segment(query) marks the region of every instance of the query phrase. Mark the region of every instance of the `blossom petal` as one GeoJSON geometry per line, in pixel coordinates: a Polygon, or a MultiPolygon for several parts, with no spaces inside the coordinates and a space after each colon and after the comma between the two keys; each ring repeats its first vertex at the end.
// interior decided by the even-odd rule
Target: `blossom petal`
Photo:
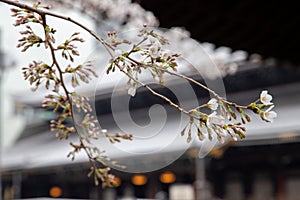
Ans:
{"type": "Polygon", "coordinates": [[[208,107],[212,110],[217,110],[218,106],[218,102],[217,99],[213,98],[212,99],[211,98],[207,104],[208,107]]]}
{"type": "Polygon", "coordinates": [[[269,119],[273,119],[277,117],[277,113],[274,111],[270,111],[268,114],[269,119]]]}
{"type": "Polygon", "coordinates": [[[153,58],[157,58],[159,56],[159,52],[160,48],[158,45],[154,44],[153,45],[149,47],[149,55],[153,58]]]}
{"type": "Polygon", "coordinates": [[[271,102],[273,98],[270,94],[269,95],[267,90],[265,90],[261,92],[260,96],[260,100],[263,104],[267,105],[272,103],[271,102]]]}
{"type": "Polygon", "coordinates": [[[265,112],[269,112],[276,106],[273,105],[269,107],[265,112]]]}
{"type": "Polygon", "coordinates": [[[273,111],[267,111],[263,112],[263,116],[262,114],[264,120],[268,121],[269,122],[273,122],[276,117],[277,117],[277,113],[273,111]]]}

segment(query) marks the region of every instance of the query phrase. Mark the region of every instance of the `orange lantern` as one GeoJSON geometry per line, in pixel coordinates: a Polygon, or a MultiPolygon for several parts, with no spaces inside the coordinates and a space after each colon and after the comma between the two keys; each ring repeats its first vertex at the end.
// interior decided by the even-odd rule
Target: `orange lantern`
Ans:
{"type": "Polygon", "coordinates": [[[57,186],[54,186],[50,188],[49,193],[51,197],[56,198],[60,197],[62,194],[62,189],[61,188],[57,186]]]}
{"type": "Polygon", "coordinates": [[[160,181],[163,183],[169,184],[175,182],[176,178],[176,175],[174,173],[170,172],[167,171],[167,172],[162,173],[160,176],[160,181]]]}
{"type": "Polygon", "coordinates": [[[136,174],[138,175],[134,175],[131,180],[134,185],[141,186],[146,184],[147,182],[147,177],[141,174],[136,174]]]}

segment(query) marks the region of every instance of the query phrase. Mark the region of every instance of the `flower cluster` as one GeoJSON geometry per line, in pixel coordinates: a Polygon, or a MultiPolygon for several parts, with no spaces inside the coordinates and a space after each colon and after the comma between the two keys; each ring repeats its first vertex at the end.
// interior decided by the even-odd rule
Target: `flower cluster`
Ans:
{"type": "MultiPolygon", "coordinates": [[[[95,35],[91,30],[69,18],[62,16],[58,17],[67,20],[78,25],[86,30],[100,42],[112,56],[106,73],[114,72],[116,68],[128,77],[128,94],[135,96],[138,85],[142,85],[154,95],[158,96],[183,113],[189,116],[189,121],[182,131],[182,135],[187,134],[187,142],[191,142],[193,130],[196,130],[199,140],[207,138],[212,140],[214,136],[223,143],[228,135],[234,140],[245,137],[245,124],[251,121],[251,117],[246,112],[250,110],[266,122],[272,122],[278,115],[273,110],[272,96],[266,91],[262,91],[258,100],[246,106],[238,105],[221,97],[212,90],[198,82],[177,72],[177,58],[181,55],[164,50],[164,46],[169,43],[167,39],[146,27],[142,28],[137,36],[139,41],[134,43],[125,39],[119,40],[116,32],[108,33],[108,41],[95,35]],[[188,111],[181,107],[139,80],[139,75],[144,72],[150,72],[153,77],[159,84],[164,85],[164,75],[167,74],[182,78],[210,92],[214,97],[204,104],[188,111]],[[126,45],[130,49],[125,51],[121,50],[121,45],[126,45]]],[[[114,176],[110,174],[110,169],[104,165],[108,162],[114,165],[118,164],[101,154],[103,153],[92,142],[104,135],[112,143],[118,142],[122,139],[131,140],[131,134],[109,133],[97,125],[97,119],[91,114],[92,110],[87,98],[71,91],[66,84],[67,78],[71,76],[72,88],[78,86],[80,82],[89,83],[92,77],[97,77],[90,63],[74,66],[74,56],[79,56],[76,43],[85,41],[78,37],[79,33],[75,32],[64,43],[59,45],[55,44],[55,36],[56,30],[48,26],[46,18],[49,13],[38,9],[43,8],[49,9],[49,7],[41,7],[39,1],[33,5],[31,9],[26,5],[14,1],[10,3],[22,9],[12,9],[12,14],[16,19],[15,26],[25,25],[25,30],[19,33],[23,36],[19,41],[18,47],[25,51],[34,46],[39,47],[44,46],[51,54],[52,62],[33,61],[28,67],[23,68],[23,76],[32,85],[34,90],[38,89],[40,85],[44,85],[47,89],[51,89],[52,93],[46,96],[42,106],[57,113],[57,118],[50,121],[51,130],[57,131],[57,137],[61,139],[68,139],[70,134],[77,134],[79,142],[70,144],[73,148],[68,157],[74,158],[79,151],[85,152],[92,166],[89,176],[93,176],[97,186],[101,180],[103,186],[114,186],[114,176]],[[43,35],[38,35],[31,27],[32,22],[43,28],[43,35]],[[60,56],[66,60],[68,66],[61,66],[56,53],[61,52],[60,56]],[[76,121],[74,114],[76,110],[82,114],[82,119],[76,121]],[[103,164],[97,168],[97,163],[103,164]]],[[[57,17],[60,15],[51,15],[57,17]]]]}
{"type": "Polygon", "coordinates": [[[102,187],[114,187],[116,185],[115,180],[115,176],[110,173],[109,173],[111,169],[108,167],[103,168],[99,168],[91,167],[91,169],[88,175],[88,177],[94,176],[93,177],[95,184],[95,185],[99,185],[99,180],[103,181],[102,182],[102,187]]]}
{"type": "Polygon", "coordinates": [[[44,83],[46,89],[47,89],[51,88],[50,87],[51,82],[53,86],[52,90],[55,92],[58,92],[61,82],[60,78],[57,76],[56,71],[55,69],[47,64],[40,61],[34,61],[27,66],[29,67],[23,67],[22,70],[24,79],[29,81],[33,91],[37,90],[42,83],[44,83]]]}
{"type": "Polygon", "coordinates": [[[162,98],[168,102],[173,106],[190,117],[189,123],[184,128],[181,133],[183,135],[187,132],[187,142],[191,142],[193,129],[195,129],[200,140],[207,138],[212,139],[215,134],[220,142],[224,142],[226,137],[229,136],[235,141],[239,138],[246,138],[246,129],[244,125],[252,120],[245,110],[251,110],[260,115],[263,120],[271,123],[277,115],[274,111],[270,110],[275,106],[271,103],[272,97],[267,91],[262,91],[260,98],[257,102],[249,104],[248,106],[241,106],[228,101],[198,82],[182,75],[177,74],[177,58],[181,55],[177,54],[170,54],[164,49],[164,45],[168,44],[168,40],[162,36],[145,27],[137,35],[142,39],[135,43],[126,41],[131,47],[129,51],[122,51],[117,45],[124,44],[122,40],[118,40],[116,32],[108,33],[110,43],[114,51],[109,67],[107,69],[107,73],[113,72],[118,69],[127,75],[129,79],[127,83],[128,85],[128,94],[132,96],[136,95],[136,89],[139,84],[147,87],[153,94],[162,98]],[[185,110],[172,102],[168,98],[158,94],[139,80],[139,75],[145,71],[150,71],[154,80],[157,80],[161,85],[165,85],[163,75],[166,73],[185,79],[213,93],[214,97],[210,99],[207,103],[197,107],[189,111],[185,110]],[[202,112],[208,108],[213,112],[202,112]],[[260,99],[261,104],[257,104],[260,99]]]}
{"type": "Polygon", "coordinates": [[[112,170],[108,167],[106,167],[106,163],[110,163],[114,165],[116,165],[120,167],[124,167],[119,165],[116,162],[112,161],[107,157],[101,154],[104,153],[97,148],[97,147],[84,144],[83,143],[75,144],[71,142],[70,144],[73,148],[73,152],[72,150],[68,155],[73,161],[75,158],[77,153],[79,153],[83,148],[88,153],[90,157],[88,158],[91,160],[100,162],[104,167],[100,167],[92,166],[90,172],[88,173],[88,177],[94,176],[93,177],[94,182],[98,187],[99,183],[99,179],[101,181],[102,185],[103,188],[108,186],[109,187],[114,187],[115,185],[115,176],[109,172],[112,170]]]}
{"type": "Polygon", "coordinates": [[[211,141],[215,133],[220,143],[223,143],[228,135],[236,142],[238,138],[242,139],[246,137],[246,129],[244,125],[245,124],[251,121],[251,117],[247,114],[245,110],[250,110],[259,115],[264,121],[268,122],[272,122],[277,117],[277,113],[272,110],[274,106],[272,102],[272,96],[265,90],[261,92],[260,97],[255,103],[252,103],[247,106],[241,106],[234,103],[228,101],[220,97],[210,99],[207,103],[190,110],[190,119],[188,124],[184,128],[181,133],[183,136],[187,131],[187,141],[190,142],[192,138],[192,128],[195,127],[197,131],[198,136],[201,141],[208,137],[211,141]],[[204,108],[208,108],[213,111],[209,114],[208,114],[200,110],[204,108]],[[257,103],[259,100],[261,103],[257,103]],[[230,122],[233,121],[234,123],[230,122]]]}
{"type": "Polygon", "coordinates": [[[25,31],[20,31],[20,34],[25,36],[17,41],[19,41],[17,48],[19,48],[23,47],[22,50],[22,52],[24,52],[29,48],[35,45],[38,47],[45,41],[40,37],[35,34],[30,26],[27,25],[25,31]]]}
{"type": "Polygon", "coordinates": [[[74,32],[69,39],[65,40],[65,42],[57,47],[57,50],[62,50],[61,53],[61,55],[64,59],[69,60],[72,62],[74,62],[74,60],[73,56],[79,56],[79,53],[76,46],[72,43],[76,42],[80,42],[82,43],[85,41],[81,38],[77,37],[79,34],[79,32],[74,32]]]}
{"type": "MultiPolygon", "coordinates": [[[[51,131],[56,131],[57,138],[62,139],[68,139],[71,134],[77,134],[78,138],[78,144],[71,143],[73,149],[68,156],[74,159],[76,154],[82,150],[86,153],[97,177],[103,182],[103,186],[112,186],[112,177],[109,173],[110,169],[105,166],[106,162],[114,163],[101,154],[104,153],[98,149],[98,147],[93,144],[93,140],[99,139],[99,135],[104,135],[110,142],[120,142],[120,138],[129,140],[133,137],[128,134],[122,134],[118,133],[114,134],[107,133],[107,129],[103,129],[96,125],[97,121],[95,117],[91,115],[92,108],[87,97],[83,96],[71,91],[66,84],[66,80],[71,76],[72,87],[78,86],[80,82],[87,83],[93,78],[97,76],[90,62],[74,66],[74,56],[79,56],[79,52],[75,43],[78,42],[84,42],[83,38],[78,37],[79,33],[75,32],[62,44],[56,45],[55,35],[56,30],[48,26],[46,20],[46,15],[42,12],[35,12],[40,6],[40,1],[33,5],[33,10],[21,9],[12,9],[13,15],[16,19],[16,26],[25,24],[25,31],[19,32],[23,36],[19,41],[18,47],[22,47],[23,52],[34,46],[39,47],[44,44],[45,49],[51,52],[52,62],[48,63],[40,61],[34,61],[26,67],[22,68],[24,78],[33,86],[33,90],[37,90],[40,85],[44,85],[46,89],[53,91],[45,97],[42,106],[57,113],[57,118],[50,121],[51,131]],[[43,28],[43,33],[39,36],[31,27],[31,23],[39,24],[43,28]],[[57,56],[57,52],[61,52],[61,57],[68,62],[66,67],[62,66],[57,56]],[[75,120],[75,110],[83,115],[83,118],[78,121],[75,120]],[[103,164],[100,168],[95,165],[99,163],[103,164]]],[[[94,181],[98,185],[98,179],[94,181]]]]}
{"type": "Polygon", "coordinates": [[[74,87],[74,88],[80,85],[79,80],[85,83],[89,83],[90,79],[91,81],[93,77],[98,77],[98,76],[92,67],[92,63],[90,62],[86,62],[86,63],[78,65],[79,66],[73,67],[70,65],[68,65],[65,69],[63,73],[66,74],[71,74],[71,79],[72,87],[74,87]]]}
{"type": "Polygon", "coordinates": [[[67,114],[70,108],[70,105],[68,104],[67,97],[56,93],[57,94],[53,93],[55,94],[49,94],[45,96],[45,100],[43,100],[42,105],[42,107],[52,109],[56,112],[62,109],[65,109],[67,114]]]}
{"type": "Polygon", "coordinates": [[[88,16],[96,22],[101,24],[107,17],[114,22],[114,26],[123,27],[125,22],[127,24],[124,26],[131,26],[129,27],[139,26],[145,22],[151,26],[157,26],[158,22],[156,18],[153,13],[145,10],[139,4],[134,2],[130,0],[118,0],[114,1],[110,0],[88,0],[90,1],[84,0],[54,0],[56,1],[51,0],[51,4],[60,7],[62,6],[67,8],[71,8],[80,9],[81,12],[88,16]]]}
{"type": "Polygon", "coordinates": [[[57,131],[56,136],[57,138],[62,139],[68,139],[70,134],[75,133],[76,131],[75,127],[71,124],[69,119],[72,117],[71,109],[70,104],[68,100],[68,97],[57,93],[53,93],[55,94],[50,94],[46,96],[44,101],[43,102],[42,107],[50,109],[57,113],[57,119],[54,119],[50,121],[51,132],[52,131],[57,131]]]}
{"type": "Polygon", "coordinates": [[[253,103],[249,106],[252,111],[253,109],[253,112],[260,115],[261,119],[267,122],[273,122],[276,117],[277,117],[277,113],[274,111],[271,110],[275,107],[272,102],[271,102],[273,98],[272,97],[268,92],[269,91],[265,90],[261,92],[260,99],[261,104],[253,103]]]}
{"type": "Polygon", "coordinates": [[[137,36],[141,38],[139,42],[135,43],[125,40],[116,40],[116,33],[109,33],[110,44],[115,47],[121,44],[126,44],[131,45],[131,49],[128,51],[123,51],[117,47],[114,51],[114,56],[110,63],[109,67],[107,69],[107,73],[114,72],[116,68],[125,73],[129,77],[128,84],[128,93],[133,97],[136,93],[137,83],[138,82],[134,81],[139,79],[139,75],[144,71],[150,72],[153,77],[160,85],[164,85],[164,80],[163,76],[167,70],[177,71],[177,65],[176,58],[180,56],[179,54],[170,54],[168,51],[164,50],[163,46],[169,44],[167,39],[151,30],[150,30],[145,26],[139,33],[137,36]]]}
{"type": "Polygon", "coordinates": [[[89,98],[85,96],[78,95],[76,92],[72,92],[71,95],[72,100],[73,104],[77,108],[77,112],[80,113],[82,111],[86,113],[88,112],[92,112],[92,108],[89,102],[89,98]]]}
{"type": "MultiPolygon", "coordinates": [[[[17,26],[19,26],[30,22],[35,23],[40,23],[42,19],[41,20],[41,16],[33,12],[29,11],[25,9],[11,8],[12,15],[10,15],[17,18],[14,25],[17,26]]],[[[35,8],[38,8],[42,2],[38,1],[31,7],[35,8]]],[[[44,6],[42,7],[47,9],[50,7],[46,6],[44,6]]]]}

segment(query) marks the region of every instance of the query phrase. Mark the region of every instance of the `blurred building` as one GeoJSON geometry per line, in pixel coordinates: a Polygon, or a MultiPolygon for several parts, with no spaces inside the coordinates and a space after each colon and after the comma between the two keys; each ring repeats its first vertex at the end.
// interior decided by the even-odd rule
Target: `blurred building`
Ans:
{"type": "MultiPolygon", "coordinates": [[[[247,60],[240,64],[238,71],[233,75],[226,76],[223,80],[228,98],[241,104],[247,104],[249,100],[255,100],[261,90],[266,89],[274,96],[275,110],[279,115],[274,124],[263,123],[254,116],[253,121],[247,128],[247,139],[236,142],[228,142],[215,148],[203,159],[198,158],[198,152],[202,144],[196,142],[189,146],[180,147],[167,151],[139,156],[123,157],[112,151],[111,156],[121,161],[129,161],[129,167],[138,166],[166,166],[153,172],[141,173],[129,173],[112,170],[120,179],[118,188],[104,190],[94,187],[92,179],[87,178],[89,164],[81,155],[73,162],[66,158],[68,151],[68,141],[57,141],[54,134],[49,132],[49,120],[54,116],[51,112],[41,109],[40,104],[35,98],[18,95],[14,97],[20,112],[31,113],[32,118],[13,145],[3,152],[2,165],[1,169],[3,193],[5,197],[23,198],[46,197],[109,199],[133,198],[168,199],[220,199],[237,200],[246,199],[265,200],[298,199],[300,192],[300,157],[298,153],[300,146],[300,93],[299,42],[297,25],[299,21],[299,16],[290,16],[292,5],[261,2],[257,1],[222,1],[194,1],[186,2],[140,0],[141,5],[154,12],[164,27],[183,26],[190,30],[192,37],[202,42],[210,42],[216,44],[215,51],[220,46],[227,46],[234,50],[246,50],[249,54],[247,60]],[[170,162],[170,158],[180,156],[175,162],[170,162]]],[[[165,131],[169,134],[175,134],[171,124],[181,118],[176,111],[140,87],[136,96],[129,100],[130,117],[138,124],[143,125],[149,123],[148,109],[156,104],[164,105],[171,127],[165,131]]],[[[110,90],[96,92],[95,103],[96,113],[103,126],[112,129],[116,126],[112,114],[110,90]]],[[[176,102],[178,100],[171,90],[154,86],[157,90],[176,102]]],[[[200,102],[208,101],[209,96],[192,85],[200,102]]],[[[171,86],[183,92],[186,85],[180,82],[170,82],[171,86]]],[[[126,91],[118,96],[118,102],[128,101],[126,91]]],[[[183,101],[189,103],[191,99],[187,96],[183,101]]],[[[140,152],[145,151],[146,147],[139,146],[140,152]]],[[[203,82],[200,76],[192,77],[203,82]]],[[[122,107],[115,112],[123,113],[122,107]]]]}
{"type": "MultiPolygon", "coordinates": [[[[291,80],[298,80],[300,73],[295,69],[291,68],[287,70],[276,66],[263,66],[265,62],[261,62],[259,67],[244,71],[242,70],[235,75],[224,78],[226,88],[234,88],[227,93],[229,98],[243,103],[258,94],[261,89],[266,88],[275,96],[276,111],[279,115],[274,124],[265,124],[254,118],[252,124],[248,126],[247,139],[236,143],[230,143],[212,150],[210,154],[201,161],[200,165],[204,164],[206,183],[205,192],[208,199],[213,195],[227,199],[242,199],[247,197],[257,199],[275,199],[281,197],[285,199],[294,199],[298,191],[297,187],[300,179],[299,157],[297,153],[299,134],[299,119],[298,115],[300,108],[298,104],[300,97],[298,92],[299,82],[295,81],[288,81],[284,84],[276,84],[284,79],[291,80]],[[254,85],[252,77],[256,77],[254,85]],[[271,79],[265,78],[270,75],[271,79]],[[275,76],[279,78],[276,82],[275,76]],[[244,87],[248,88],[245,92],[244,87]]],[[[115,189],[107,189],[103,190],[95,188],[91,179],[87,178],[88,166],[83,157],[79,157],[73,162],[66,158],[68,151],[68,141],[57,141],[53,133],[48,132],[49,120],[53,117],[49,111],[42,110],[39,104],[34,103],[25,105],[33,109],[35,120],[28,124],[15,144],[3,153],[2,174],[4,193],[12,190],[23,198],[27,197],[49,196],[52,187],[57,186],[63,191],[62,197],[77,198],[85,198],[102,197],[111,195],[113,199],[131,194],[140,198],[154,198],[160,191],[164,191],[168,196],[171,189],[179,184],[190,185],[196,194],[196,186],[204,180],[197,180],[198,175],[204,172],[199,170],[198,147],[193,145],[175,162],[154,172],[142,173],[145,179],[142,183],[133,183],[133,177],[137,174],[114,171],[120,179],[120,186],[115,189]],[[161,175],[170,171],[176,178],[166,183],[162,183],[161,175]]],[[[142,117],[147,121],[148,108],[153,104],[165,104],[161,100],[154,97],[146,91],[141,89],[135,97],[131,99],[131,116],[140,123],[142,117]]],[[[111,99],[104,97],[109,95],[98,95],[96,102],[96,111],[99,116],[99,120],[106,124],[109,129],[113,120],[110,109],[111,99]]],[[[133,156],[129,158],[132,165],[154,165],[165,160],[175,154],[180,147],[172,152],[161,152],[157,155],[151,154],[152,160],[137,156],[133,156]]],[[[176,111],[164,105],[169,115],[176,116],[176,111]]],[[[158,88],[172,99],[170,91],[158,88]]],[[[112,153],[112,157],[118,158],[122,164],[122,159],[112,153]]],[[[127,98],[127,94],[125,94],[117,99],[127,98]]],[[[205,95],[198,98],[207,98],[205,95]]],[[[174,130],[170,129],[170,135],[174,130]]]]}

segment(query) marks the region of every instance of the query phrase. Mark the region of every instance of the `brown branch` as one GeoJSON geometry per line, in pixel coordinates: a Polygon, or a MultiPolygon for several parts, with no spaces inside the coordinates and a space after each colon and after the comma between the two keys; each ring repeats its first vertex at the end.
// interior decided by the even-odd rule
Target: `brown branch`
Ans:
{"type": "Polygon", "coordinates": [[[191,113],[193,112],[188,111],[181,107],[177,104],[175,103],[165,96],[157,92],[151,88],[151,87],[144,83],[136,79],[127,72],[120,66],[116,63],[115,63],[116,65],[119,69],[122,72],[130,79],[139,84],[143,87],[147,89],[149,91],[154,95],[162,99],[167,102],[167,103],[181,112],[187,115],[192,118],[202,121],[203,121],[203,119],[195,116],[191,113]]]}
{"type": "Polygon", "coordinates": [[[61,83],[61,85],[66,95],[67,101],[69,103],[70,107],[69,111],[70,113],[70,115],[74,124],[74,127],[75,131],[79,138],[80,144],[80,145],[84,150],[89,159],[89,161],[96,170],[97,168],[97,167],[94,161],[95,161],[95,159],[90,153],[84,143],[84,138],[80,133],[75,123],[76,120],[75,119],[73,108],[73,103],[71,98],[70,97],[70,93],[67,88],[64,82],[64,79],[62,70],[60,66],[57,61],[55,54],[55,49],[51,43],[51,42],[48,41],[48,45],[49,45],[51,51],[51,55],[54,63],[58,71],[61,83]]]}
{"type": "MultiPolygon", "coordinates": [[[[79,131],[77,125],[76,127],[76,122],[73,109],[73,103],[70,97],[70,93],[65,84],[62,69],[59,64],[56,57],[55,52],[56,50],[53,45],[51,40],[48,38],[48,34],[46,30],[48,26],[46,22],[46,16],[49,16],[68,21],[80,27],[86,31],[102,44],[110,55],[112,58],[113,56],[110,50],[114,50],[115,48],[104,40],[104,39],[99,36],[93,31],[87,27],[69,17],[64,16],[50,12],[49,11],[40,9],[26,5],[17,1],[5,0],[0,0],[0,1],[9,5],[15,6],[22,9],[35,13],[41,16],[41,20],[40,24],[43,26],[44,30],[45,39],[44,43],[46,48],[49,47],[51,53],[52,61],[52,67],[55,66],[58,71],[60,84],[66,96],[66,100],[70,107],[67,114],[71,117],[74,124],[74,128],[77,135],[78,135],[80,144],[80,148],[84,149],[92,166],[96,173],[97,168],[96,163],[99,162],[105,166],[105,163],[101,160],[100,160],[98,156],[94,157],[93,152],[89,149],[90,147],[85,144],[86,139],[79,131]]],[[[101,180],[103,181],[106,179],[100,172],[99,176],[101,176],[101,180]]]]}
{"type": "MultiPolygon", "coordinates": [[[[176,73],[178,72],[173,72],[166,69],[160,68],[158,70],[169,74],[186,80],[197,85],[198,86],[206,90],[211,93],[215,97],[221,101],[222,101],[228,104],[237,108],[241,108],[246,109],[248,108],[248,106],[244,106],[238,105],[235,103],[229,101],[222,97],[214,91],[203,84],[193,79],[182,74],[176,73]]],[[[149,64],[145,64],[138,61],[128,56],[126,58],[130,61],[138,65],[143,66],[147,66],[151,68],[153,68],[153,66],[149,64]]]]}
{"type": "MultiPolygon", "coordinates": [[[[26,9],[39,14],[42,16],[46,16],[47,15],[65,20],[73,23],[85,30],[89,33],[96,39],[103,44],[110,56],[113,57],[113,56],[109,49],[114,50],[114,47],[113,47],[102,38],[98,36],[95,32],[90,29],[82,24],[72,19],[72,18],[53,13],[45,10],[38,9],[28,6],[28,5],[13,1],[7,0],[0,0],[0,2],[2,2],[22,8],[26,9]]],[[[147,85],[131,77],[132,80],[134,80],[146,88],[152,93],[157,96],[158,96],[163,99],[181,112],[182,112],[189,115],[189,111],[187,111],[181,108],[176,104],[171,101],[171,100],[160,94],[156,92],[147,85]]],[[[190,78],[180,74],[175,73],[172,75],[175,75],[185,79],[194,83],[198,85],[212,93],[215,96],[221,98],[221,97],[212,90],[200,83],[190,78]]],[[[123,72],[128,76],[124,70],[120,70],[123,72]]],[[[140,64],[142,64],[137,61],[135,61],[136,63],[140,64]]],[[[131,60],[133,59],[129,57],[128,57],[127,58],[131,60]]],[[[165,71],[168,73],[173,73],[171,72],[165,71]]],[[[144,41],[143,39],[141,43],[144,41]]]]}
{"type": "Polygon", "coordinates": [[[40,14],[42,18],[42,23],[44,30],[45,38],[45,42],[49,47],[51,53],[52,61],[53,62],[52,66],[55,66],[58,71],[62,88],[63,88],[65,94],[68,102],[70,106],[69,110],[71,118],[74,123],[74,127],[75,131],[79,138],[80,144],[80,145],[84,150],[89,159],[89,161],[94,169],[97,169],[97,167],[95,163],[95,159],[88,150],[84,143],[84,138],[80,133],[75,123],[76,120],[75,119],[73,108],[73,103],[71,98],[70,97],[70,93],[68,90],[64,81],[63,72],[57,60],[55,53],[55,49],[52,44],[49,40],[47,36],[46,30],[47,26],[46,19],[46,15],[42,13],[43,14],[40,14]]]}
{"type": "MultiPolygon", "coordinates": [[[[159,68],[159,70],[160,70],[169,74],[179,77],[183,79],[185,79],[201,87],[214,95],[215,97],[220,98],[221,98],[217,93],[206,86],[200,83],[193,79],[188,77],[181,74],[180,74],[166,70],[166,69],[159,68]]],[[[127,58],[131,61],[141,66],[147,66],[153,68],[152,65],[142,63],[128,56],[125,58],[127,58]]]]}
{"type": "Polygon", "coordinates": [[[181,74],[164,69],[159,69],[162,70],[164,72],[169,74],[175,76],[179,77],[193,83],[201,87],[211,93],[217,98],[222,101],[232,106],[242,108],[246,108],[244,109],[248,108],[248,106],[244,106],[238,105],[232,102],[228,101],[222,97],[214,91],[206,86],[195,80],[182,74],[181,74]]]}
{"type": "Polygon", "coordinates": [[[26,4],[21,3],[16,1],[8,0],[0,0],[0,2],[2,2],[11,5],[28,10],[38,14],[42,16],[46,16],[46,15],[61,19],[68,21],[80,27],[86,31],[102,44],[106,49],[112,58],[113,56],[110,50],[108,49],[114,50],[114,47],[112,46],[108,43],[102,38],[95,33],[94,31],[89,28],[85,26],[79,22],[69,17],[68,17],[54,13],[49,11],[31,7],[26,4]]]}

